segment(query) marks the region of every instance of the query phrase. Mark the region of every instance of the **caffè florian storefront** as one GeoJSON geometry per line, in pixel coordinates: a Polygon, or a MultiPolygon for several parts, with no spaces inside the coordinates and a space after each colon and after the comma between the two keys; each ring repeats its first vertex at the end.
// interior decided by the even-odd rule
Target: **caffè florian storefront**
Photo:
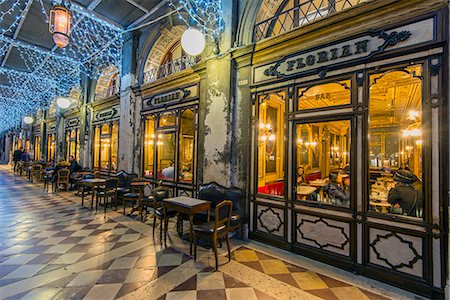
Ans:
{"type": "Polygon", "coordinates": [[[383,28],[373,28],[362,33],[265,62],[260,53],[252,69],[252,94],[254,122],[250,184],[250,234],[252,238],[434,298],[442,298],[446,275],[447,184],[446,179],[448,126],[445,75],[445,11],[439,11],[383,28]]]}

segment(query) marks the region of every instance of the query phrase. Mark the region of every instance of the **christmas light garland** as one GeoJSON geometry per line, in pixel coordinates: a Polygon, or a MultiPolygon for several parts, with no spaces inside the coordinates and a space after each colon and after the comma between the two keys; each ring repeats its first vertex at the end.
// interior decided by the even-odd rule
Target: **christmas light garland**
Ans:
{"type": "MultiPolygon", "coordinates": [[[[4,67],[0,67],[0,72],[7,80],[8,84],[0,86],[0,114],[5,121],[0,124],[0,133],[18,125],[25,115],[34,115],[39,108],[47,109],[56,97],[67,96],[71,89],[80,85],[82,73],[91,78],[97,78],[104,67],[115,65],[120,70],[121,66],[122,38],[123,30],[99,18],[82,7],[75,4],[69,4],[72,12],[72,30],[69,45],[63,49],[55,47],[49,50],[11,38],[26,14],[24,8],[34,0],[0,0],[0,63],[4,60],[13,47],[17,51],[27,71],[18,71],[4,67]]],[[[49,19],[42,0],[35,0],[34,4],[40,5],[42,12],[42,22],[48,23],[49,19]]]]}
{"type": "Polygon", "coordinates": [[[206,36],[211,38],[213,41],[217,41],[224,29],[223,14],[221,2],[220,0],[170,0],[170,5],[177,10],[179,18],[184,21],[187,25],[196,27],[203,32],[206,36]]]}

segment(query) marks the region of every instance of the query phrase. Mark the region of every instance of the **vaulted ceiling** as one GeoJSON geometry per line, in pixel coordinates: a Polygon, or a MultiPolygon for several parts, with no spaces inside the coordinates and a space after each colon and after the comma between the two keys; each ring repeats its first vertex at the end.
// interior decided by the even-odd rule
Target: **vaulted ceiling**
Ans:
{"type": "Polygon", "coordinates": [[[59,94],[68,93],[71,87],[79,84],[79,75],[97,67],[112,64],[120,64],[120,58],[122,42],[122,35],[125,31],[136,27],[160,16],[166,12],[169,5],[170,0],[77,0],[70,1],[69,7],[72,13],[72,31],[70,43],[66,48],[61,49],[56,46],[48,29],[48,14],[55,1],[45,0],[0,0],[0,118],[5,119],[6,115],[12,120],[0,125],[0,132],[16,125],[24,114],[32,114],[38,107],[48,107],[50,101],[59,94]]]}

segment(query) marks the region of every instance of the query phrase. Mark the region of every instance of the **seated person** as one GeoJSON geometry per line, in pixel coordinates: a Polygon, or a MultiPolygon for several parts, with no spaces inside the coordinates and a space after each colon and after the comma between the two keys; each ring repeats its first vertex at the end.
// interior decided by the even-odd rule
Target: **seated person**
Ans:
{"type": "Polygon", "coordinates": [[[394,208],[401,208],[401,213],[410,216],[417,216],[416,209],[422,209],[423,205],[423,201],[422,184],[420,180],[413,174],[408,170],[399,170],[394,174],[394,179],[396,182],[396,187],[392,188],[389,192],[388,201],[394,208]]]}
{"type": "Polygon", "coordinates": [[[305,171],[304,166],[299,166],[297,170],[297,185],[304,185],[306,184],[305,175],[305,171]]]}
{"type": "Polygon", "coordinates": [[[75,159],[75,157],[71,155],[70,157],[69,155],[69,162],[70,164],[69,169],[71,173],[72,174],[76,172],[80,172],[82,169],[82,168],[75,159]]]}
{"type": "Polygon", "coordinates": [[[171,162],[169,166],[165,168],[161,171],[162,177],[172,179],[174,179],[174,175],[175,169],[172,162],[171,162]]]}
{"type": "Polygon", "coordinates": [[[54,169],[53,170],[52,178],[52,182],[56,182],[57,178],[58,171],[65,168],[67,168],[71,165],[68,162],[63,159],[61,159],[56,165],[54,169]]]}
{"type": "Polygon", "coordinates": [[[350,197],[350,193],[346,191],[341,187],[342,183],[342,175],[338,172],[330,172],[329,177],[329,183],[323,187],[323,191],[327,194],[332,201],[332,204],[334,199],[336,203],[336,204],[341,205],[347,206],[349,205],[350,197]]]}

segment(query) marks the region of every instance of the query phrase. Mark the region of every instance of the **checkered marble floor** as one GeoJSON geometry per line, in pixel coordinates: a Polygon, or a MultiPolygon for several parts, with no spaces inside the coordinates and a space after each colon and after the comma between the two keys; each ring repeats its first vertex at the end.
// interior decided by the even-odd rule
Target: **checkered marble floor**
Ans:
{"type": "Polygon", "coordinates": [[[304,269],[253,249],[246,245],[237,247],[232,253],[231,263],[225,255],[225,249],[221,249],[220,270],[214,273],[211,267],[214,263],[212,252],[199,247],[199,260],[195,263],[188,255],[188,244],[175,236],[173,223],[168,247],[162,248],[159,243],[157,234],[156,241],[152,234],[152,227],[108,209],[107,213],[92,211],[80,205],[80,198],[66,192],[55,194],[44,192],[41,185],[30,183],[23,177],[15,176],[4,166],[0,166],[0,260],[0,299],[166,299],[234,299],[382,299],[386,298],[343,282],[304,269]]]}

